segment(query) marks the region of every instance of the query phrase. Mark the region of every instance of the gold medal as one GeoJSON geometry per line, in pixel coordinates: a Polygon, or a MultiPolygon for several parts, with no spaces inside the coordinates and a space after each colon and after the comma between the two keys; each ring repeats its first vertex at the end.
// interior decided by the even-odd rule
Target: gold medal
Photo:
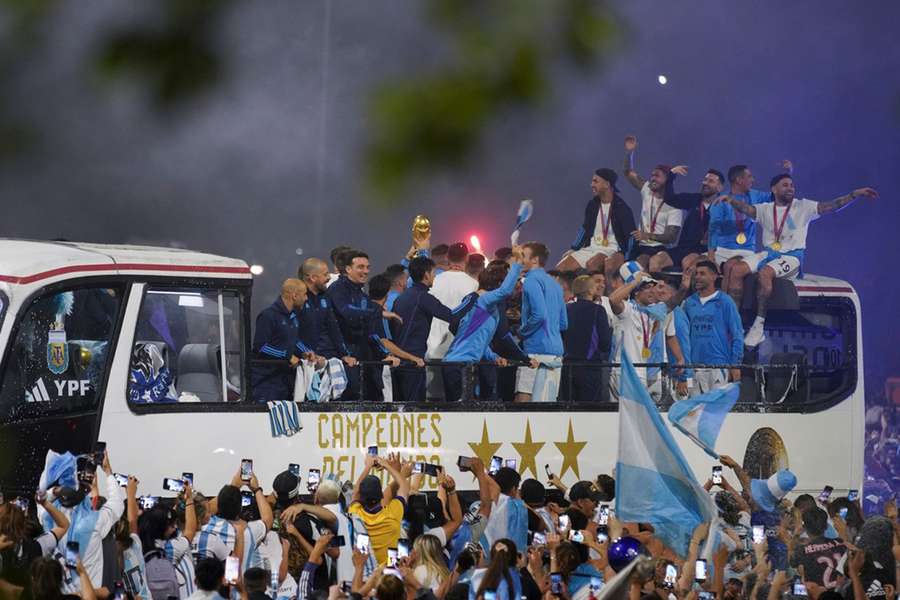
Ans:
{"type": "Polygon", "coordinates": [[[778,242],[777,239],[772,245],[772,249],[776,251],[780,251],[782,249],[782,245],[779,240],[778,242]]]}
{"type": "Polygon", "coordinates": [[[601,242],[601,244],[603,247],[607,247],[609,245],[609,241],[607,238],[603,238],[601,242]]]}
{"type": "Polygon", "coordinates": [[[746,243],[747,241],[747,237],[744,232],[741,232],[737,234],[736,239],[737,243],[742,245],[746,243]]]}
{"type": "Polygon", "coordinates": [[[651,352],[650,348],[646,347],[645,346],[642,350],[642,358],[647,359],[651,357],[651,352]]]}

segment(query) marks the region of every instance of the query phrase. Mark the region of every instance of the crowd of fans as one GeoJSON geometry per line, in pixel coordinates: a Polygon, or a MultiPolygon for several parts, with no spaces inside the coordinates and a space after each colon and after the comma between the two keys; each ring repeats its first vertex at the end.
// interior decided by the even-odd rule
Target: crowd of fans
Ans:
{"type": "Polygon", "coordinates": [[[59,485],[64,473],[33,499],[7,497],[0,507],[0,597],[38,600],[68,598],[216,599],[220,598],[430,600],[579,600],[601,597],[658,600],[681,599],[774,600],[781,598],[893,600],[900,547],[900,525],[894,500],[885,503],[882,514],[863,515],[859,497],[800,496],[786,499],[797,482],[791,471],[781,470],[767,480],[752,480],[731,457],[720,457],[732,475],[713,474],[705,486],[719,513],[711,522],[700,523],[680,553],[665,544],[651,524],[617,520],[614,473],[566,486],[553,473],[547,482],[522,478],[514,469],[492,465],[488,470],[477,457],[459,457],[461,477],[472,477],[478,492],[460,493],[452,476],[437,468],[437,494],[419,491],[432,466],[403,460],[399,454],[369,455],[357,482],[313,481],[305,486],[294,468],[278,473],[268,490],[246,464],[210,498],[192,487],[190,477],[173,481],[173,498],[140,497],[140,481],[113,470],[107,453],[98,456],[79,458],[74,483],[59,485]],[[642,560],[640,568],[613,578],[632,560],[642,560]],[[104,474],[102,491],[95,461],[104,474]]]}

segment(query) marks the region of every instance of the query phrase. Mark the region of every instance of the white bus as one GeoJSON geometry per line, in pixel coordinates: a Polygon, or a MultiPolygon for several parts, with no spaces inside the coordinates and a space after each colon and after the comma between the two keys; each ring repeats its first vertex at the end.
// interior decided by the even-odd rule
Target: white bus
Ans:
{"type": "MultiPolygon", "coordinates": [[[[527,405],[500,402],[422,403],[300,403],[301,432],[289,437],[273,437],[266,405],[253,401],[249,384],[252,277],[245,261],[168,248],[0,240],[0,489],[8,495],[33,493],[48,449],[86,454],[99,439],[107,443],[114,470],[138,476],[144,493],[162,494],[162,479],[193,471],[197,489],[213,495],[236,471],[242,458],[250,458],[266,485],[291,462],[337,476],[342,481],[356,479],[369,446],[398,451],[447,467],[462,489],[473,489],[472,478],[457,472],[458,455],[515,459],[521,475],[546,481],[545,465],[568,483],[612,472],[617,452],[618,422],[616,404],[575,401],[527,405]],[[129,395],[131,371],[140,369],[148,345],[157,349],[155,366],[168,369],[177,402],[136,404],[129,395]]],[[[797,370],[745,369],[741,398],[721,431],[718,449],[740,461],[754,476],[765,477],[778,467],[789,466],[799,477],[797,492],[817,492],[827,483],[840,493],[863,485],[864,403],[859,297],[847,282],[810,275],[784,294],[788,301],[774,304],[766,323],[768,339],[759,351],[759,364],[796,362],[797,370]]],[[[675,435],[701,483],[708,475],[713,461],[677,431],[675,435]]]]}

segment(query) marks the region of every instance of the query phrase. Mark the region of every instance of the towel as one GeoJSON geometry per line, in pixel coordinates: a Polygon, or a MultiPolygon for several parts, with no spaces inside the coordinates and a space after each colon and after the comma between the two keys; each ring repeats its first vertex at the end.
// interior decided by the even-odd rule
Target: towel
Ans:
{"type": "Polygon", "coordinates": [[[308,401],[313,402],[324,402],[339,399],[347,387],[347,377],[343,362],[338,358],[327,359],[326,364],[318,370],[313,362],[303,360],[297,369],[294,392],[294,402],[308,401]]]}
{"type": "Polygon", "coordinates": [[[272,437],[289,437],[299,432],[302,428],[302,426],[296,404],[292,401],[270,401],[268,404],[270,429],[272,437]]]}

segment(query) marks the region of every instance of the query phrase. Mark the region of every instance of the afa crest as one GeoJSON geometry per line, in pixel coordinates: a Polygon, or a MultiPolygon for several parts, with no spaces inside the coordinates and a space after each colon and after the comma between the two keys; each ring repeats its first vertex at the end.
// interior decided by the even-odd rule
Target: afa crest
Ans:
{"type": "Polygon", "coordinates": [[[67,370],[69,363],[69,357],[65,330],[61,329],[51,329],[48,334],[47,353],[47,365],[50,372],[58,375],[63,373],[67,370]]]}

